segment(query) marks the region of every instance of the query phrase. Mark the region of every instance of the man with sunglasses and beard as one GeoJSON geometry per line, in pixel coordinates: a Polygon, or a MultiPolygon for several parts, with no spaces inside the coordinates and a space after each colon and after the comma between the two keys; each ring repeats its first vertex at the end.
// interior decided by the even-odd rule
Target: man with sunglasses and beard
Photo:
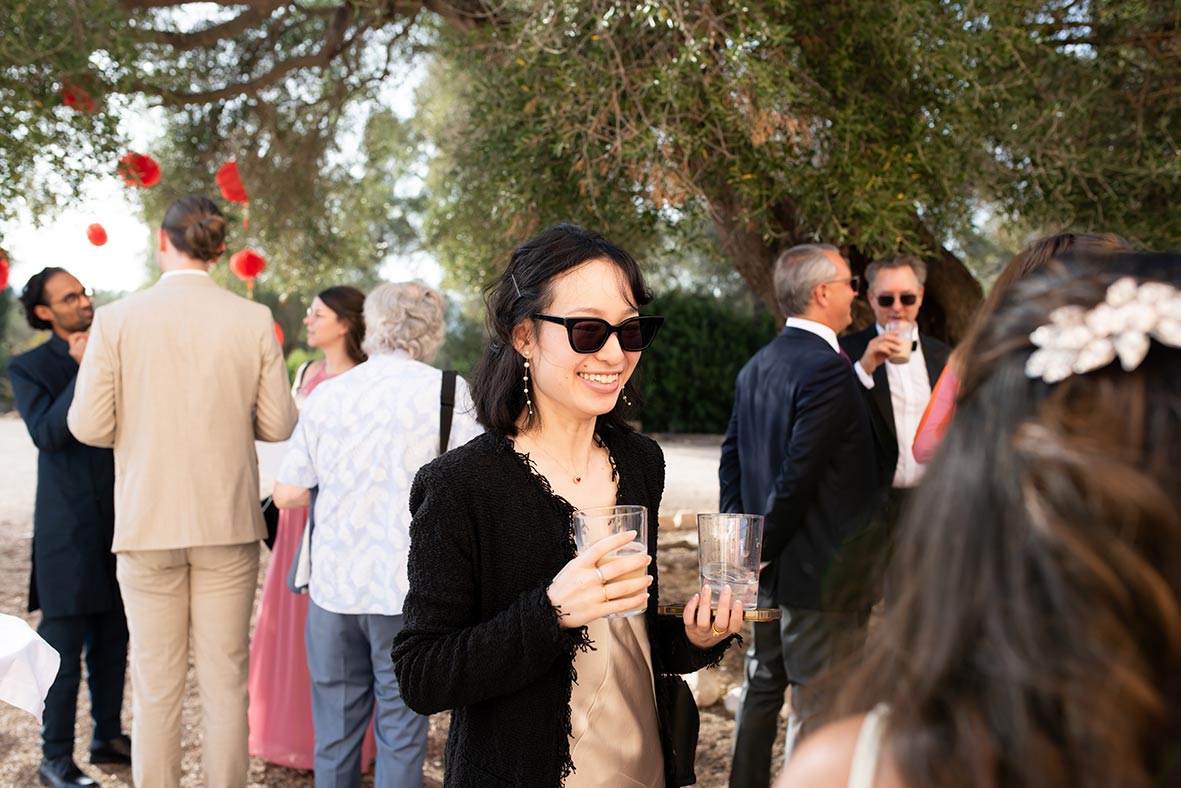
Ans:
{"type": "Polygon", "coordinates": [[[917,319],[923,300],[927,268],[923,260],[911,255],[895,255],[872,262],[866,269],[869,302],[875,317],[874,323],[862,330],[841,338],[841,346],[855,362],[854,369],[869,401],[879,479],[886,489],[875,514],[875,537],[882,540],[877,561],[879,574],[888,562],[893,532],[910,491],[921,481],[925,467],[917,462],[913,453],[914,438],[933,387],[948,360],[950,347],[935,338],[917,333],[917,319]],[[896,330],[887,330],[900,324],[909,325],[910,338],[905,338],[896,330]]]}
{"type": "Polygon", "coordinates": [[[121,720],[128,642],[128,631],[112,553],[115,471],[112,449],[83,445],[68,430],[67,416],[94,315],[92,296],[73,275],[61,268],[49,267],[30,277],[19,297],[31,328],[52,331],[46,342],[10,360],[9,371],[15,403],[39,452],[30,585],[29,611],[42,610],[38,632],[61,656],[60,668],[45,700],[42,734],[43,759],[38,772],[40,783],[49,786],[83,786],[99,784],[79,769],[73,759],[76,711],[83,650],[86,658],[93,730],[90,763],[130,764],[130,739],[122,733],[121,720]]]}

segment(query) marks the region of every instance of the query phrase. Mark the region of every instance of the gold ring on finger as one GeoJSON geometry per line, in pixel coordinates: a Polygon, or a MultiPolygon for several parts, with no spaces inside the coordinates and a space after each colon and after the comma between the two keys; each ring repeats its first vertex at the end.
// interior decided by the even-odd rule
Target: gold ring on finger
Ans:
{"type": "Polygon", "coordinates": [[[610,601],[607,591],[606,585],[605,584],[601,586],[602,590],[603,602],[605,603],[610,601]]]}
{"type": "Polygon", "coordinates": [[[717,630],[715,626],[711,624],[711,630],[712,634],[716,637],[722,637],[725,633],[717,630]]]}

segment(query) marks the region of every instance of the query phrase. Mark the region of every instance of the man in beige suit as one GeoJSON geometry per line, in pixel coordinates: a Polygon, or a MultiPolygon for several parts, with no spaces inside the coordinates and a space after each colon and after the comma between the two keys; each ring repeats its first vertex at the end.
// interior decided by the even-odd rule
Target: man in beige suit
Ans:
{"type": "Polygon", "coordinates": [[[181,782],[181,710],[191,640],[203,715],[203,784],[216,788],[236,788],[247,785],[248,625],[256,589],[260,539],[265,535],[258,499],[259,480],[254,440],[279,441],[288,438],[297,419],[269,309],[222,290],[207,273],[224,251],[225,222],[215,204],[203,197],[185,197],[170,206],[159,234],[158,260],[163,274],[156,285],[96,311],[67,424],[81,442],[114,448],[116,471],[114,553],[130,631],[133,702],[133,777],[138,788],[173,788],[181,782]]]}

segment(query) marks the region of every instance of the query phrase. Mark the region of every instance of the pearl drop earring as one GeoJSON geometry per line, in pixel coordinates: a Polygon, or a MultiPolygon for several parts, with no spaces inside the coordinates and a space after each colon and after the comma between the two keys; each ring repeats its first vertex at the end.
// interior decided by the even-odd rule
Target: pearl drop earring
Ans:
{"type": "Polygon", "coordinates": [[[529,357],[529,353],[524,353],[524,373],[522,378],[524,383],[523,390],[525,397],[530,418],[534,417],[534,411],[529,389],[529,370],[530,366],[529,357]]]}

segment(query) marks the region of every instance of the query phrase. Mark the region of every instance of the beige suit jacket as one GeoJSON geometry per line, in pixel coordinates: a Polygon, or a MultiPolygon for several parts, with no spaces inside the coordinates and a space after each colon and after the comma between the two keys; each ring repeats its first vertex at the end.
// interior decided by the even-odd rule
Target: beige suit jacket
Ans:
{"type": "Polygon", "coordinates": [[[227,292],[206,275],[183,273],[165,277],[150,288],[97,310],[68,413],[68,426],[77,439],[93,446],[113,447],[116,465],[116,524],[112,551],[151,550],[246,543],[262,539],[266,530],[260,513],[258,467],[254,440],[287,440],[298,418],[269,309],[227,292]]]}

